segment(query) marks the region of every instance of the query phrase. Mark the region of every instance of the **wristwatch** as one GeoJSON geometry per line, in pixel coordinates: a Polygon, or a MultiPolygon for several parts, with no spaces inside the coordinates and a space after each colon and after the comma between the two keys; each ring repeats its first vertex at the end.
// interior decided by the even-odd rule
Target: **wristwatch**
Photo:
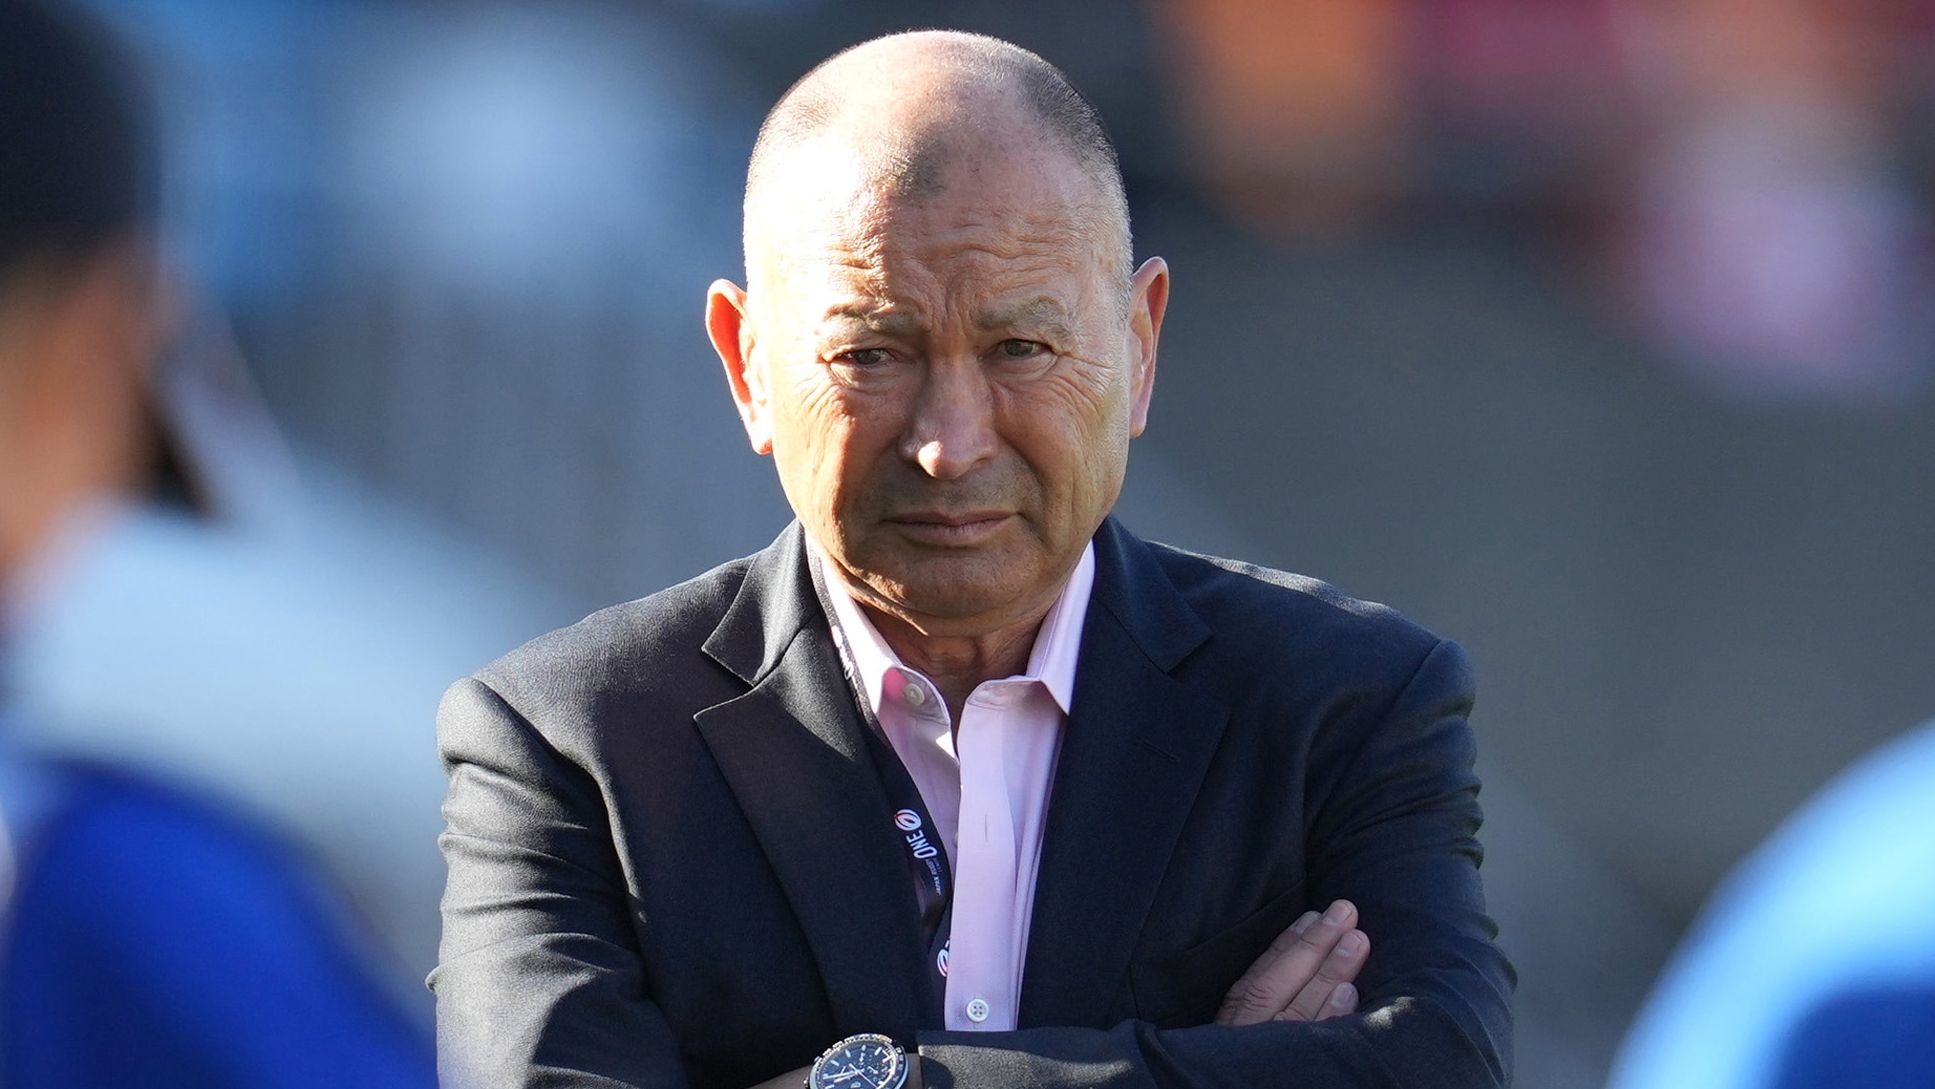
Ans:
{"type": "Polygon", "coordinates": [[[832,1045],[812,1063],[806,1081],[806,1089],[902,1089],[908,1079],[909,1059],[903,1048],[886,1035],[871,1033],[850,1036],[832,1045]]]}

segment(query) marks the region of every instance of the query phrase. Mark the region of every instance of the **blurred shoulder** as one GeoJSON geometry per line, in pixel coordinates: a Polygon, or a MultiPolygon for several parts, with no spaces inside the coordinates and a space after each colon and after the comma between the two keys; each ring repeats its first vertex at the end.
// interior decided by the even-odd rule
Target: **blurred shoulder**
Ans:
{"type": "Polygon", "coordinates": [[[275,883],[294,889],[299,883],[294,851],[270,829],[202,790],[102,760],[62,757],[45,760],[39,776],[50,792],[50,801],[25,850],[36,887],[81,892],[73,901],[101,902],[145,898],[152,908],[168,901],[189,900],[221,888],[257,895],[275,883]]]}

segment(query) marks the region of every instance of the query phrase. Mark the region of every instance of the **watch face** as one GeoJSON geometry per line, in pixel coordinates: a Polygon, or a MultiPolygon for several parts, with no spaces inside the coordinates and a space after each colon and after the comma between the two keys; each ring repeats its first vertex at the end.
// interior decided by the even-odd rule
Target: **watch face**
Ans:
{"type": "Polygon", "coordinates": [[[816,1064],[811,1081],[812,1089],[896,1089],[904,1079],[903,1054],[900,1048],[884,1037],[869,1037],[845,1041],[816,1064]]]}

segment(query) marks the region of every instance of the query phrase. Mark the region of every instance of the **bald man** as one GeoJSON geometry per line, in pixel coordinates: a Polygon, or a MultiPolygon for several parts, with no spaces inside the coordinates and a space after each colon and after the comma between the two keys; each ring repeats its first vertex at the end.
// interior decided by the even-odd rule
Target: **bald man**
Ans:
{"type": "Polygon", "coordinates": [[[992,38],[927,31],[875,40],[826,61],[787,93],[761,128],[745,191],[747,285],[712,284],[705,319],[752,448],[773,459],[796,521],[766,550],[537,640],[452,687],[439,716],[449,782],[443,956],[433,977],[445,1074],[487,1086],[904,1089],[909,1086],[1498,1086],[1508,1080],[1510,972],[1482,906],[1469,670],[1457,646],[1314,580],[1143,543],[1108,516],[1149,409],[1170,273],[1158,257],[1135,267],[1116,156],[1092,107],[1042,58],[992,38]]]}

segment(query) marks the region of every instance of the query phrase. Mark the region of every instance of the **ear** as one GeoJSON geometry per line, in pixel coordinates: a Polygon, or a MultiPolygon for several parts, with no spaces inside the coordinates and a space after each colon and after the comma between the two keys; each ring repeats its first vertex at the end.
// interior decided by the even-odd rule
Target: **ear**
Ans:
{"type": "Polygon", "coordinates": [[[772,452],[772,428],[764,377],[752,362],[754,343],[753,327],[748,311],[746,290],[722,278],[711,285],[708,292],[705,317],[708,335],[724,367],[730,391],[753,450],[761,456],[772,452]]]}
{"type": "Polygon", "coordinates": [[[1166,263],[1161,257],[1151,257],[1135,272],[1131,286],[1130,329],[1135,341],[1135,369],[1131,408],[1131,436],[1138,436],[1145,431],[1155,376],[1159,335],[1169,296],[1170,279],[1166,263]]]}

